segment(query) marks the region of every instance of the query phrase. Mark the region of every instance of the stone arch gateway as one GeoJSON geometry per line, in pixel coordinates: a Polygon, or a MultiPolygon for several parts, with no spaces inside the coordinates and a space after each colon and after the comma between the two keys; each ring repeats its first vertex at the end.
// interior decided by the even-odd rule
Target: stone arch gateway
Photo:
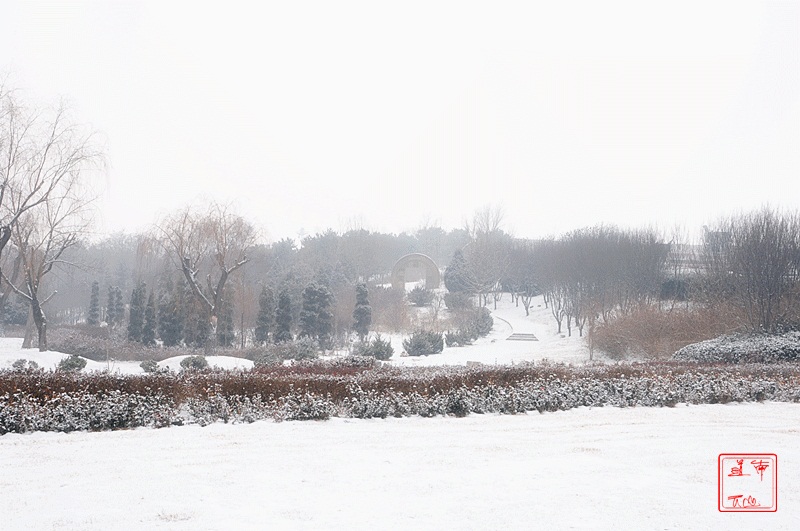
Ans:
{"type": "Polygon", "coordinates": [[[392,270],[391,277],[392,287],[396,289],[405,289],[405,283],[424,279],[426,289],[435,289],[439,287],[441,282],[441,276],[438,267],[432,259],[426,255],[419,253],[411,253],[400,258],[395,264],[392,270]]]}

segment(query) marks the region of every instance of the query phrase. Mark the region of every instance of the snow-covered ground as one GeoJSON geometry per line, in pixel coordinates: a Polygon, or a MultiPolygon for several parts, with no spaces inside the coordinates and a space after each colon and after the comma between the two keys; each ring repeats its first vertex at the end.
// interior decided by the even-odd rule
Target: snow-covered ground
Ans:
{"type": "Polygon", "coordinates": [[[800,426],[800,405],[780,403],[683,406],[672,408],[583,408],[557,413],[456,418],[365,420],[334,419],[323,422],[259,422],[248,425],[217,425],[95,433],[37,433],[0,436],[0,524],[3,530],[60,529],[80,530],[155,529],[193,530],[266,529],[675,529],[800,529],[800,426]],[[718,513],[717,506],[717,455],[728,452],[776,453],[778,457],[778,512],[764,514],[718,513]]]}
{"type": "MultiPolygon", "coordinates": [[[[413,418],[378,420],[333,419],[323,422],[259,422],[247,425],[193,426],[94,433],[57,433],[7,434],[0,438],[0,530],[58,529],[85,530],[150,529],[662,529],[800,529],[800,404],[777,403],[686,406],[671,408],[583,408],[553,413],[510,416],[472,415],[465,418],[413,418]],[[717,511],[717,455],[728,452],[778,454],[778,512],[763,514],[722,514],[717,511]]],[[[552,317],[537,298],[528,318],[506,298],[493,313],[496,328],[472,347],[446,348],[443,354],[417,358],[399,356],[402,337],[395,337],[394,365],[463,364],[470,360],[491,364],[543,359],[581,363],[589,358],[583,339],[558,335],[552,317]],[[506,341],[511,333],[534,333],[539,341],[506,341]]],[[[0,368],[22,357],[47,368],[55,366],[64,354],[20,350],[21,339],[1,339],[0,368]]],[[[112,371],[141,373],[138,363],[112,363],[112,371]]],[[[236,358],[210,357],[210,363],[229,368],[244,361],[236,358]]],[[[89,362],[88,369],[107,369],[106,363],[89,362]]],[[[178,369],[180,357],[160,363],[178,369]]]]}
{"type": "MultiPolygon", "coordinates": [[[[69,355],[54,351],[40,352],[36,349],[21,349],[22,338],[0,338],[0,369],[11,368],[13,363],[20,359],[35,361],[39,367],[46,369],[55,369],[61,360],[69,355]]],[[[102,371],[109,370],[114,373],[127,374],[144,374],[139,362],[124,362],[112,360],[108,362],[100,362],[87,359],[85,371],[102,371]]],[[[253,368],[253,361],[229,356],[208,356],[207,360],[210,366],[224,369],[247,368],[253,368]]],[[[180,363],[186,356],[176,356],[162,361],[157,364],[161,367],[167,367],[177,372],[181,370],[180,363]]]]}
{"type": "MultiPolygon", "coordinates": [[[[565,325],[561,334],[557,333],[557,326],[549,308],[545,308],[542,296],[534,298],[531,304],[530,315],[526,317],[522,303],[518,307],[513,304],[510,295],[506,293],[498,304],[497,310],[493,310],[493,303],[489,305],[494,321],[494,327],[488,336],[478,339],[473,345],[464,347],[446,347],[442,353],[428,356],[406,357],[400,356],[403,350],[402,342],[406,335],[390,335],[395,352],[391,360],[393,365],[403,366],[464,365],[468,362],[478,362],[486,364],[508,364],[526,361],[547,359],[551,361],[574,363],[581,363],[589,360],[589,350],[584,337],[579,337],[577,330],[573,330],[573,336],[568,337],[565,325]],[[538,341],[510,341],[506,339],[514,333],[534,334],[538,341]]],[[[594,360],[602,356],[595,351],[594,360]]]]}

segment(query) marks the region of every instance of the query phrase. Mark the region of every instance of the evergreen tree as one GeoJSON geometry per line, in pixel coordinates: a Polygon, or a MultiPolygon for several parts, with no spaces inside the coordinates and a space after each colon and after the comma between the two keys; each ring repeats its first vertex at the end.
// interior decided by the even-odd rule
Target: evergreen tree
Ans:
{"type": "Polygon", "coordinates": [[[303,303],[300,318],[300,335],[304,337],[310,337],[317,340],[323,348],[330,348],[331,334],[333,327],[333,316],[331,309],[333,297],[329,289],[323,285],[312,283],[304,289],[302,297],[303,303]]]}
{"type": "Polygon", "coordinates": [[[283,288],[279,294],[276,315],[276,330],[274,335],[274,339],[276,343],[291,341],[293,338],[291,331],[292,319],[291,298],[287,289],[283,288]]]}
{"type": "Polygon", "coordinates": [[[146,286],[144,282],[140,282],[140,284],[132,290],[129,311],[129,317],[127,333],[128,339],[131,341],[141,342],[144,322],[145,304],[145,295],[146,286]]]}
{"type": "Polygon", "coordinates": [[[100,294],[99,282],[93,281],[91,288],[91,293],[89,309],[87,319],[87,324],[91,326],[95,326],[99,325],[100,319],[100,304],[99,300],[100,294]]]}
{"type": "Polygon", "coordinates": [[[216,328],[217,342],[219,346],[229,347],[233,344],[234,338],[233,299],[233,292],[226,287],[224,291],[224,296],[222,300],[216,328]]]}
{"type": "Polygon", "coordinates": [[[358,335],[360,340],[363,342],[368,333],[372,318],[372,310],[368,298],[368,289],[365,283],[360,283],[356,285],[356,303],[353,316],[355,322],[353,328],[358,335]]]}
{"type": "Polygon", "coordinates": [[[118,323],[118,320],[116,306],[116,294],[114,286],[109,285],[108,290],[107,297],[106,318],[106,322],[110,328],[111,327],[118,323]]]}
{"type": "Polygon", "coordinates": [[[115,323],[120,324],[124,321],[125,315],[125,306],[123,300],[123,294],[122,289],[118,286],[114,288],[114,303],[115,319],[115,323]]]}
{"type": "Polygon", "coordinates": [[[164,346],[175,346],[179,344],[183,338],[183,308],[180,307],[180,303],[172,280],[170,278],[167,282],[159,298],[159,306],[158,333],[164,346]]]}
{"type": "Polygon", "coordinates": [[[457,250],[454,254],[452,260],[445,270],[444,275],[444,283],[449,292],[453,293],[460,292],[472,293],[475,283],[468,264],[461,250],[457,250]]]}
{"type": "Polygon", "coordinates": [[[147,346],[151,346],[156,344],[155,337],[156,339],[157,314],[154,291],[151,291],[148,298],[147,304],[145,308],[142,331],[142,343],[147,346]]]}
{"type": "Polygon", "coordinates": [[[271,289],[265,285],[262,289],[259,299],[259,309],[256,321],[255,334],[255,342],[259,345],[263,345],[269,341],[269,334],[275,318],[275,301],[271,289]]]}

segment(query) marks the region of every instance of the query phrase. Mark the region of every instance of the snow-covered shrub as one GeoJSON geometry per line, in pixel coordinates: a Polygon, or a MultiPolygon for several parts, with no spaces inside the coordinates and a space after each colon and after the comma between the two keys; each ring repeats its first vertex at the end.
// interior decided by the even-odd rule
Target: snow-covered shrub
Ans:
{"type": "Polygon", "coordinates": [[[309,337],[303,337],[295,340],[281,342],[270,346],[268,350],[273,353],[281,360],[308,360],[318,358],[320,347],[316,341],[309,337]]]}
{"type": "Polygon", "coordinates": [[[357,356],[365,356],[372,357],[378,360],[389,360],[394,352],[393,348],[389,339],[384,340],[378,333],[375,338],[356,343],[353,349],[353,353],[357,356]]]}
{"type": "Polygon", "coordinates": [[[36,369],[40,368],[39,367],[38,363],[32,360],[18,359],[12,363],[12,368],[15,370],[36,369]]]}
{"type": "Polygon", "coordinates": [[[434,301],[434,294],[431,290],[418,286],[416,286],[406,295],[410,303],[418,307],[428,306],[434,301]]]}
{"type": "Polygon", "coordinates": [[[58,365],[58,369],[62,371],[80,371],[86,366],[87,362],[84,358],[74,354],[70,356],[65,358],[60,361],[58,365]]]}
{"type": "Polygon", "coordinates": [[[411,356],[416,356],[434,354],[442,352],[444,346],[442,334],[438,332],[426,330],[417,330],[407,339],[403,341],[403,346],[406,353],[411,356]]]}
{"type": "Polygon", "coordinates": [[[494,323],[489,310],[483,307],[457,311],[451,321],[456,326],[456,330],[448,332],[445,337],[447,346],[459,346],[470,345],[474,341],[480,337],[486,336],[491,330],[494,323]]]}
{"type": "Polygon", "coordinates": [[[790,332],[782,335],[752,334],[744,334],[726,335],[686,346],[674,353],[673,358],[678,361],[716,362],[733,363],[770,363],[800,360],[800,332],[790,332]]]}
{"type": "Polygon", "coordinates": [[[183,370],[201,370],[208,369],[209,365],[207,360],[204,356],[198,355],[193,356],[189,356],[181,360],[180,365],[183,370]]]}
{"type": "Polygon", "coordinates": [[[449,292],[444,295],[444,302],[448,310],[452,311],[472,309],[474,305],[473,300],[471,295],[465,292],[449,292]]]}
{"type": "Polygon", "coordinates": [[[146,360],[140,363],[140,367],[147,373],[156,373],[159,369],[158,363],[154,360],[146,360]]]}

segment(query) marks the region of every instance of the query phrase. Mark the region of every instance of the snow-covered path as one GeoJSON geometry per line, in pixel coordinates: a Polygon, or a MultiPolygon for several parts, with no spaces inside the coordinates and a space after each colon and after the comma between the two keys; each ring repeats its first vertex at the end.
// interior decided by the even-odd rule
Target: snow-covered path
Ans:
{"type": "MultiPolygon", "coordinates": [[[[565,327],[561,334],[557,333],[557,326],[548,308],[545,308],[542,296],[533,298],[530,309],[530,316],[526,316],[522,304],[517,307],[512,303],[510,295],[505,293],[496,310],[490,305],[495,323],[494,328],[487,337],[478,339],[473,345],[465,347],[446,347],[441,354],[418,357],[401,357],[403,336],[392,336],[392,344],[395,350],[392,360],[393,365],[412,366],[451,365],[465,365],[468,361],[489,364],[506,364],[545,359],[558,362],[575,363],[582,363],[589,360],[589,351],[584,338],[578,336],[577,330],[573,330],[572,337],[567,336],[565,327]],[[512,333],[521,333],[534,334],[538,341],[506,341],[512,333]]],[[[596,352],[595,359],[599,356],[596,352]]]]}
{"type": "Polygon", "coordinates": [[[366,420],[335,419],[325,422],[260,423],[94,433],[7,435],[0,437],[0,512],[3,530],[59,529],[82,530],[149,529],[197,530],[262,529],[676,529],[800,529],[800,426],[800,404],[765,403],[618,409],[579,409],[558,413],[457,418],[366,420]],[[717,455],[726,452],[761,452],[779,455],[778,512],[762,514],[720,514],[717,509],[717,455]]]}

